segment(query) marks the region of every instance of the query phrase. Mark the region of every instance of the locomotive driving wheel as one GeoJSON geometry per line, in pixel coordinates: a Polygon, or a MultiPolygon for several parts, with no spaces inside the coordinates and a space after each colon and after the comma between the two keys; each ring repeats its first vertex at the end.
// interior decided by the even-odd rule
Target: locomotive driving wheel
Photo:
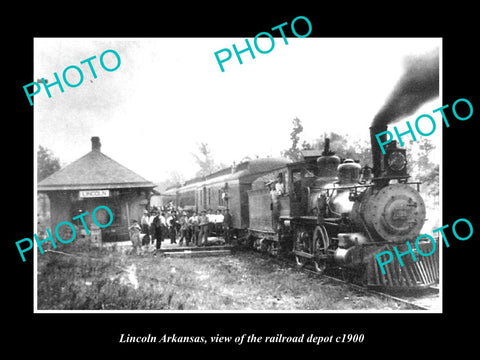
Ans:
{"type": "MultiPolygon", "coordinates": [[[[294,250],[302,253],[311,254],[311,238],[306,230],[302,228],[298,228],[300,229],[295,230],[295,237],[294,250]]],[[[297,266],[302,267],[308,262],[308,258],[297,254],[295,254],[295,258],[297,266]]]]}
{"type": "Polygon", "coordinates": [[[313,262],[314,266],[316,272],[320,273],[320,274],[324,272],[327,266],[327,251],[329,244],[329,238],[326,229],[323,225],[317,225],[313,233],[313,248],[314,258],[313,262]]]}

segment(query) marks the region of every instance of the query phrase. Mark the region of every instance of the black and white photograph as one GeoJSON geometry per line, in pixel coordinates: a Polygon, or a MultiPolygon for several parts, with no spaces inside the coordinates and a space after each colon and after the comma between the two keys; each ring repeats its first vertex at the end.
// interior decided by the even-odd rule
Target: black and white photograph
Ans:
{"type": "MultiPolygon", "coordinates": [[[[41,84],[39,93],[33,95],[37,157],[37,231],[42,251],[36,251],[36,311],[120,311],[217,312],[221,311],[314,312],[379,312],[442,311],[438,229],[442,226],[440,186],[442,140],[441,95],[441,38],[340,38],[276,37],[266,34],[254,39],[228,38],[165,39],[161,38],[39,38],[34,40],[34,76],[41,84]]],[[[301,17],[294,24],[312,25],[301,17]]]]}

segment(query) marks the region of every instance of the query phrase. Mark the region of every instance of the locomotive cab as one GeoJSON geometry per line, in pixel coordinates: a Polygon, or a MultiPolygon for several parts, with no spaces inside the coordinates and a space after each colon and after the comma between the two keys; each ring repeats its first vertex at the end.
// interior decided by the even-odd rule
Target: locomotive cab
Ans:
{"type": "Polygon", "coordinates": [[[287,216],[292,217],[305,215],[308,211],[309,203],[309,190],[314,184],[317,178],[315,174],[317,170],[315,166],[304,162],[299,162],[287,165],[286,180],[286,193],[281,199],[281,216],[287,216]]]}

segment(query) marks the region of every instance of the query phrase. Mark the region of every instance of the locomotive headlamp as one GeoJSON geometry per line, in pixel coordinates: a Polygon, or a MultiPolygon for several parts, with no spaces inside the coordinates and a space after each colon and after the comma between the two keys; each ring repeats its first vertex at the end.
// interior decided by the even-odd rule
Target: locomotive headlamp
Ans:
{"type": "Polygon", "coordinates": [[[399,151],[395,151],[389,155],[388,160],[387,158],[388,166],[394,171],[400,171],[404,169],[406,165],[406,160],[404,154],[400,153],[399,151]]]}
{"type": "Polygon", "coordinates": [[[407,164],[406,153],[404,149],[396,149],[386,154],[387,175],[391,175],[402,176],[407,174],[407,170],[406,166],[407,164]]]}

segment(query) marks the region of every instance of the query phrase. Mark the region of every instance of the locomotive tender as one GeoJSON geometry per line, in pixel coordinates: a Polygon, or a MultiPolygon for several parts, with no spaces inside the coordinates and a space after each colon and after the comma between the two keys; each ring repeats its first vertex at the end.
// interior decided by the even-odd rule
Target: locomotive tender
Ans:
{"type": "MultiPolygon", "coordinates": [[[[371,127],[373,169],[349,159],[342,160],[329,149],[329,140],[325,140],[325,148],[321,154],[307,154],[302,161],[292,163],[281,159],[257,159],[241,164],[235,169],[224,169],[203,179],[195,179],[176,189],[177,203],[185,205],[188,197],[190,206],[200,210],[222,205],[230,209],[238,238],[247,238],[247,244],[275,255],[294,256],[298,266],[311,265],[318,273],[330,268],[341,268],[350,280],[369,286],[412,288],[428,286],[438,281],[439,266],[438,252],[428,257],[416,256],[416,261],[410,256],[403,256],[403,265],[396,259],[387,265],[382,273],[374,255],[384,251],[391,251],[394,245],[399,252],[407,252],[406,241],[415,241],[425,221],[426,212],[424,203],[419,191],[419,183],[408,181],[406,150],[398,147],[395,142],[390,143],[383,155],[376,143],[375,134],[385,130],[387,126],[371,127]],[[220,194],[226,195],[227,202],[222,203],[220,194]]],[[[417,244],[423,253],[429,253],[433,245],[428,241],[417,244]]]]}

